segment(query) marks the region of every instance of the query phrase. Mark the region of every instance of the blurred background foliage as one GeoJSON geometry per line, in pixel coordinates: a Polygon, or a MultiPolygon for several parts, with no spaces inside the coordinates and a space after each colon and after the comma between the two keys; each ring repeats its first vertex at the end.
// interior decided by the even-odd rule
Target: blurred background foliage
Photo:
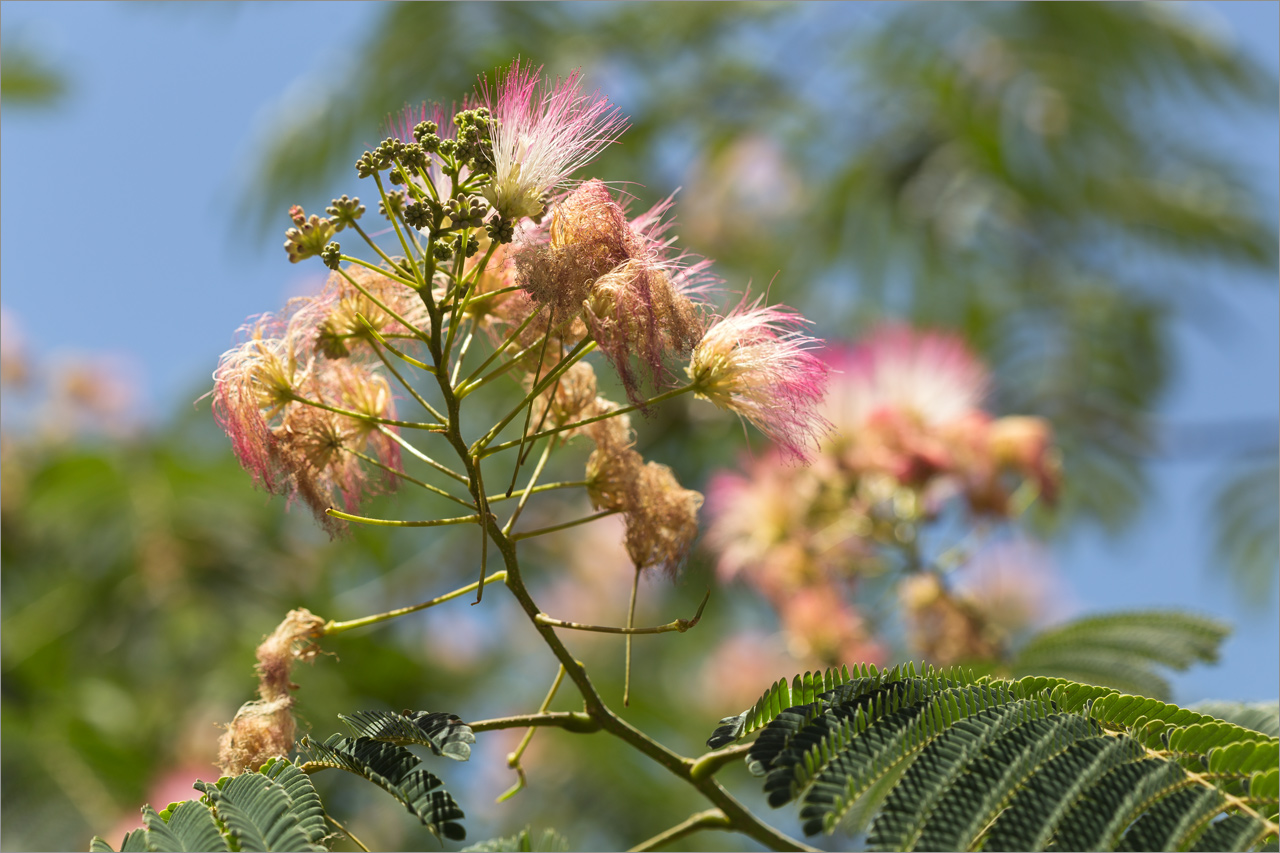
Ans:
{"type": "MultiPolygon", "coordinates": [[[[1276,79],[1175,10],[1150,4],[939,4],[890,6],[865,15],[839,4],[386,4],[373,35],[281,121],[241,196],[246,239],[277,240],[290,203],[313,209],[357,185],[350,166],[400,106],[471,90],[476,73],[523,55],[559,74],[578,66],[631,117],[631,130],[597,162],[595,176],[624,183],[640,210],[677,188],[681,244],[715,259],[728,291],[763,290],[816,319],[818,336],[852,338],[887,316],[959,331],[996,369],[995,411],[1048,417],[1066,457],[1064,504],[1045,524],[1098,523],[1119,530],[1144,498],[1144,462],[1181,447],[1151,415],[1171,376],[1170,318],[1214,312],[1214,282],[1235,268],[1276,272],[1276,223],[1250,177],[1179,118],[1203,103],[1245,112],[1276,111],[1276,79]]],[[[254,492],[203,408],[154,433],[112,431],[91,411],[84,431],[50,430],[62,415],[9,423],[3,442],[3,848],[81,849],[95,832],[115,841],[138,805],[185,798],[195,777],[211,778],[218,724],[253,693],[253,647],[294,606],[339,620],[427,599],[473,577],[475,543],[462,533],[358,531],[331,544],[306,516],[254,492]]],[[[446,710],[474,719],[536,705],[555,673],[500,594],[492,596],[484,621],[447,610],[334,640],[331,657],[295,672],[303,725],[320,738],[339,728],[335,713],[370,708],[446,710]]],[[[470,839],[554,825],[578,848],[617,849],[687,816],[684,792],[609,738],[540,732],[525,760],[531,786],[499,810],[487,803],[514,780],[503,759],[518,738],[482,737],[471,764],[442,770],[467,813],[470,839]]],[[[764,688],[758,679],[734,694],[731,651],[709,660],[700,642],[744,624],[771,625],[772,614],[742,589],[716,590],[706,619],[692,634],[637,642],[636,699],[628,717],[680,752],[696,755],[712,723],[764,688]]],[[[1275,428],[1266,424],[1269,444],[1210,429],[1198,440],[1253,454],[1225,470],[1216,518],[1242,590],[1273,596],[1276,558],[1275,428]]],[[[697,488],[714,468],[731,464],[744,445],[738,423],[673,404],[640,425],[641,449],[697,488]]],[[[616,551],[601,533],[598,555],[586,565],[565,539],[546,542],[529,561],[572,571],[547,572],[537,599],[562,618],[598,617],[602,599],[625,608],[627,572],[598,572],[616,551]]],[[[365,840],[387,850],[433,845],[410,818],[359,785],[317,780],[365,840]]],[[[31,52],[3,50],[4,106],[54,105],[70,83],[31,52]]],[[[642,607],[655,622],[691,614],[712,573],[698,556],[679,587],[646,586],[642,607]]],[[[620,697],[621,645],[604,638],[572,638],[608,696],[620,697]]],[[[16,355],[6,350],[5,406],[33,388],[16,355]]],[[[713,849],[741,848],[748,840],[703,833],[695,842],[713,849]]],[[[419,510],[406,493],[393,513],[410,518],[419,510]]],[[[749,783],[734,788],[749,804],[764,805],[749,783]]],[[[745,646],[738,658],[769,664],[745,646]]]]}

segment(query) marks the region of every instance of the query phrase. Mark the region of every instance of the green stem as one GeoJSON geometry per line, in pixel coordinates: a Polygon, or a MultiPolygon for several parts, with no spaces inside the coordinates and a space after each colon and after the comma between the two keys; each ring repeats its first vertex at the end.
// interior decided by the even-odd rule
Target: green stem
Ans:
{"type": "MultiPolygon", "coordinates": [[[[524,772],[520,762],[521,757],[531,741],[537,729],[537,726],[530,726],[527,730],[516,750],[507,756],[507,765],[517,772],[517,783],[497,798],[496,802],[500,803],[509,799],[525,787],[526,781],[524,772]]],[[[563,679],[565,671],[562,664],[554,681],[539,709],[538,714],[545,714],[563,679]]]]}
{"type": "Polygon", "coordinates": [[[332,508],[324,510],[328,515],[345,520],[373,526],[406,527],[432,527],[474,523],[480,520],[480,515],[473,515],[443,519],[432,519],[416,521],[371,518],[354,515],[332,508]]]}
{"type": "Polygon", "coordinates": [[[536,624],[545,626],[592,632],[629,635],[642,634],[655,634],[671,632],[683,633],[698,624],[710,595],[710,589],[708,589],[693,618],[688,620],[680,619],[658,626],[643,628],[599,626],[556,619],[540,612],[533,618],[536,624]]]}
{"type": "Polygon", "coordinates": [[[468,723],[468,727],[477,732],[536,726],[555,727],[578,733],[592,733],[600,730],[601,726],[598,721],[586,712],[550,712],[502,717],[468,723]]]}
{"type": "Polygon", "coordinates": [[[410,454],[446,475],[465,485],[469,484],[466,477],[429,457],[393,431],[380,427],[381,432],[395,441],[410,454]]]}
{"type": "Polygon", "coordinates": [[[732,822],[720,809],[715,808],[696,813],[680,823],[629,849],[628,853],[656,850],[703,829],[732,829],[732,822]]]}
{"type": "Polygon", "coordinates": [[[385,355],[378,346],[374,346],[373,348],[381,361],[406,391],[433,417],[440,421],[444,420],[443,416],[427,401],[412,386],[399,372],[385,355]]]}
{"type": "Polygon", "coordinates": [[[455,361],[450,380],[452,384],[456,386],[458,376],[464,360],[475,337],[474,323],[470,328],[459,349],[458,357],[455,361]]]}
{"type": "Polygon", "coordinates": [[[721,768],[747,753],[753,747],[753,743],[738,744],[708,753],[694,761],[690,771],[691,778],[696,781],[711,777],[721,768]]]}
{"type": "MultiPolygon", "coordinates": [[[[563,481],[545,484],[528,489],[529,493],[534,494],[554,490],[568,488],[583,488],[589,485],[589,481],[584,480],[578,481],[563,481]]],[[[487,496],[486,499],[490,504],[517,498],[520,494],[524,494],[523,490],[519,493],[514,493],[511,495],[499,494],[487,496]]]]}
{"type": "Polygon", "coordinates": [[[325,816],[332,824],[342,832],[358,847],[366,853],[369,853],[369,848],[355,836],[343,825],[326,812],[325,816]]]}
{"type": "MultiPolygon", "coordinates": [[[[405,278],[390,270],[376,265],[358,257],[341,254],[339,257],[340,261],[361,266],[413,290],[417,289],[418,285],[413,280],[405,278]]],[[[349,281],[351,280],[344,270],[338,269],[349,281]]],[[[395,313],[387,309],[394,317],[395,313]]],[[[369,294],[360,288],[368,296],[369,294]]]]}
{"type": "MultiPolygon", "coordinates": [[[[401,230],[399,221],[392,211],[392,206],[388,203],[379,172],[375,171],[373,175],[389,219],[404,252],[404,256],[413,269],[415,278],[419,283],[419,289],[429,288],[431,283],[418,278],[419,274],[418,267],[413,254],[401,230]]],[[[353,222],[352,224],[360,227],[353,222]]]]}
{"type": "Polygon", "coordinates": [[[637,565],[634,575],[630,595],[626,627],[623,705],[629,708],[629,694],[631,669],[632,638],[634,631],[634,619],[640,575],[640,569],[637,565]]]}
{"type": "Polygon", "coordinates": [[[491,354],[470,374],[465,378],[461,384],[455,382],[453,385],[460,397],[469,393],[468,388],[479,375],[512,343],[516,341],[541,310],[540,307],[523,320],[519,326],[505,338],[491,354]]]}
{"type": "Polygon", "coordinates": [[[424,430],[435,432],[444,432],[447,427],[443,424],[432,424],[383,418],[341,408],[306,398],[293,393],[290,398],[297,402],[368,423],[381,425],[424,430]]]}
{"type": "MultiPolygon", "coordinates": [[[[357,318],[368,330],[379,344],[385,347],[402,360],[424,371],[433,374],[437,371],[434,367],[405,353],[389,342],[388,336],[384,335],[374,327],[363,314],[357,313],[357,318]]],[[[394,335],[398,338],[417,338],[414,336],[394,335]]],[[[440,418],[433,410],[433,415],[440,418]]]]}
{"type": "Polygon", "coordinates": [[[595,347],[595,342],[587,339],[580,342],[539,382],[533,388],[520,403],[516,406],[483,437],[476,442],[468,452],[473,453],[483,450],[531,401],[539,396],[556,381],[575,363],[583,357],[595,347]]]}
{"type": "MultiPolygon", "coordinates": [[[[620,415],[628,413],[653,404],[660,403],[695,389],[695,385],[690,384],[658,395],[640,404],[628,406],[572,423],[537,432],[524,438],[526,442],[577,428],[620,415]]],[[[480,456],[485,457],[521,445],[521,439],[512,440],[485,448],[480,456]]]]}
{"type": "Polygon", "coordinates": [[[510,537],[513,542],[546,534],[588,523],[620,512],[620,510],[605,510],[589,516],[560,524],[514,534],[510,537]]]}
{"type": "MultiPolygon", "coordinates": [[[[474,590],[478,584],[472,583],[448,593],[429,600],[420,604],[401,608],[379,614],[341,622],[329,621],[321,630],[320,634],[326,636],[382,622],[422,610],[464,595],[474,590]]],[[[485,578],[486,582],[505,581],[507,574],[506,570],[500,570],[485,578]]]]}
{"type": "Polygon", "coordinates": [[[513,526],[524,508],[530,495],[533,487],[544,468],[552,451],[554,443],[549,441],[546,446],[525,488],[522,492],[516,507],[508,521],[503,528],[503,533],[509,535],[513,526]]]}
{"type": "MultiPolygon", "coordinates": [[[[400,266],[377,245],[358,223],[352,221],[351,226],[382,259],[389,266],[393,269],[400,269],[400,266]]],[[[411,287],[420,290],[424,286],[422,282],[418,280],[415,266],[415,275],[411,287]]],[[[385,274],[385,270],[373,266],[369,267],[385,274]]],[[[379,192],[383,192],[380,183],[379,192]]],[[[397,280],[405,281],[397,276],[397,280]]],[[[385,195],[383,197],[385,205],[385,195]]]]}
{"type": "Polygon", "coordinates": [[[470,509],[476,509],[471,503],[436,486],[413,477],[404,472],[385,464],[374,458],[362,452],[350,449],[345,449],[351,454],[397,477],[450,500],[470,509]]]}

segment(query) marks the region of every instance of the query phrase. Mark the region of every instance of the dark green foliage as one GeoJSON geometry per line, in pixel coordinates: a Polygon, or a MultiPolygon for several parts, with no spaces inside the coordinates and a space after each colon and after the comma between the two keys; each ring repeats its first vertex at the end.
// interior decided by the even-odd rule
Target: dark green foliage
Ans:
{"type": "MultiPolygon", "coordinates": [[[[327,848],[310,840],[311,833],[303,825],[299,815],[294,812],[295,802],[283,785],[257,773],[247,773],[232,777],[224,777],[215,785],[198,781],[195,786],[205,794],[220,822],[236,841],[241,851],[323,851],[327,848]]],[[[304,800],[300,805],[306,818],[313,817],[312,804],[304,800]]]]}
{"type": "Polygon", "coordinates": [[[402,714],[377,711],[356,712],[350,715],[338,714],[357,736],[402,745],[413,744],[426,745],[435,754],[462,761],[468,760],[475,737],[471,729],[455,715],[441,712],[407,711],[402,714]]]}
{"type": "Polygon", "coordinates": [[[1196,662],[1216,662],[1219,647],[1230,631],[1229,627],[1215,620],[1180,611],[1142,611],[1088,617],[1036,635],[1018,651],[1008,667],[1013,677],[1048,675],[1105,686],[1159,698],[1169,696],[1169,684],[1156,668],[1166,667],[1181,671],[1196,662]]]}
{"type": "MultiPolygon", "coordinates": [[[[169,853],[188,851],[274,851],[279,850],[326,851],[324,810],[308,776],[284,759],[269,761],[259,772],[221,778],[214,784],[197,781],[194,787],[205,795],[201,800],[175,803],[158,813],[149,805],[144,806],[142,812],[145,829],[127,833],[120,851],[163,851],[169,853]]],[[[110,851],[110,845],[96,836],[91,843],[91,850],[110,851]]]]}
{"type": "Polygon", "coordinates": [[[334,734],[323,745],[304,736],[299,745],[313,758],[303,766],[309,773],[328,767],[342,769],[365,778],[382,788],[399,801],[434,834],[455,840],[465,839],[465,830],[459,822],[465,816],[437,777],[425,770],[417,769],[419,758],[402,746],[365,737],[348,738],[334,734]]]}
{"type": "MultiPolygon", "coordinates": [[[[1185,849],[1191,843],[1224,845],[1222,849],[1249,849],[1275,830],[1260,818],[1276,814],[1280,774],[1280,741],[1254,730],[1156,700],[1058,678],[1032,677],[1011,681],[910,665],[881,672],[869,667],[855,680],[845,672],[797,677],[795,684],[835,685],[788,708],[776,711],[766,700],[784,695],[777,683],[761,698],[767,719],[746,758],[750,771],[765,776],[764,787],[772,806],[798,799],[806,834],[859,826],[874,813],[867,839],[868,849],[1105,850],[1185,849]]],[[[1212,626],[1205,627],[1203,644],[1188,640],[1157,655],[1167,663],[1214,647],[1212,626]]],[[[729,739],[729,727],[721,726],[716,736],[729,739]]]]}

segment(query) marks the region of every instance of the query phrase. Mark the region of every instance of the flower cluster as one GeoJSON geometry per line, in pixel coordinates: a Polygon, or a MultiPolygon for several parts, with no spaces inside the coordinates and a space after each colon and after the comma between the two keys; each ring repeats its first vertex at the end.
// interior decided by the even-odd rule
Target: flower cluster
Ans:
{"type": "MultiPolygon", "coordinates": [[[[363,497],[379,488],[359,458],[370,453],[390,472],[400,469],[400,447],[380,422],[395,419],[393,394],[380,365],[373,362],[372,342],[379,337],[407,337],[422,305],[415,294],[378,273],[358,268],[331,276],[320,295],[293,299],[279,315],[263,315],[241,329],[244,340],[223,356],[214,374],[213,413],[230,440],[241,465],[269,492],[303,500],[331,534],[341,530],[341,523],[324,512],[339,501],[349,511],[356,509],[363,497]]],[[[389,475],[384,482],[394,489],[395,479],[389,475]]]]}
{"type": "Polygon", "coordinates": [[[334,272],[324,292],[246,326],[244,342],[225,355],[215,375],[214,410],[242,464],[265,489],[303,500],[332,528],[335,501],[350,513],[375,486],[369,465],[420,484],[400,469],[400,448],[430,459],[394,430],[401,425],[450,434],[450,453],[465,445],[455,414],[464,398],[497,378],[515,379],[525,400],[470,450],[466,498],[450,495],[482,517],[480,466],[491,452],[517,446],[510,495],[532,444],[551,434],[546,452],[577,435],[593,443],[584,482],[595,510],[624,517],[626,550],[635,568],[675,574],[693,545],[703,495],[683,487],[669,468],[638,453],[627,414],[687,391],[753,422],[793,459],[805,459],[829,426],[819,411],[828,371],[797,313],[746,299],[723,315],[708,301],[717,286],[708,261],[676,248],[669,197],[635,216],[603,181],[572,176],[621,134],[626,122],[605,98],[582,91],[578,74],[544,83],[539,69],[516,61],[493,85],[482,78],[476,95],[450,111],[437,106],[408,107],[388,121],[389,136],[356,162],[357,175],[376,183],[379,215],[388,220],[402,255],[388,255],[359,223],[366,207],[344,194],[320,218],[294,207],[285,247],[292,262],[318,257],[334,272]],[[581,359],[597,349],[622,381],[627,406],[600,395],[593,368],[581,359]],[[395,420],[391,377],[433,416],[428,424],[395,420]],[[396,369],[400,361],[433,374],[441,395],[436,409],[396,369]],[[377,268],[345,254],[334,238],[345,232],[367,241],[381,259],[377,268]],[[462,363],[475,340],[489,340],[493,353],[467,374],[462,363]],[[520,439],[485,450],[508,423],[523,425],[520,439]]]}
{"type": "MultiPolygon", "coordinates": [[[[831,428],[822,438],[813,466],[799,470],[784,463],[797,452],[785,432],[769,453],[744,463],[744,474],[722,473],[710,483],[711,528],[708,535],[722,578],[742,577],[773,603],[793,644],[829,662],[850,658],[848,648],[875,644],[852,602],[860,585],[903,576],[899,599],[912,622],[915,648],[943,662],[994,657],[1000,643],[984,627],[987,617],[974,599],[950,594],[940,571],[933,571],[921,533],[954,506],[976,519],[1009,520],[1019,511],[1020,497],[1036,494],[1052,503],[1059,474],[1048,423],[1029,417],[994,418],[980,407],[991,381],[986,370],[957,337],[888,326],[855,346],[829,348],[820,355],[834,377],[822,411],[831,428]]],[[[760,381],[759,397],[779,386],[760,381]]],[[[761,371],[778,369],[767,360],[761,371]]]]}

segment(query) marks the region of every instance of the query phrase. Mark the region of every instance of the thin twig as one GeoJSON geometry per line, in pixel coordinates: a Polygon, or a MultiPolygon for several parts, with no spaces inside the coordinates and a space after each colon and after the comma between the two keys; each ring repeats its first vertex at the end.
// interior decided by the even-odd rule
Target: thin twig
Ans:
{"type": "Polygon", "coordinates": [[[443,519],[411,520],[382,519],[366,517],[351,514],[332,508],[324,510],[328,515],[348,521],[375,526],[406,527],[432,527],[462,524],[474,523],[480,520],[480,515],[472,515],[443,519]]]}
{"type": "Polygon", "coordinates": [[[628,853],[639,853],[657,849],[703,829],[732,829],[732,823],[721,809],[713,808],[692,815],[684,821],[629,849],[628,853]]]}
{"type": "MultiPolygon", "coordinates": [[[[341,622],[329,621],[321,630],[321,635],[330,635],[365,626],[375,624],[425,609],[467,594],[478,586],[476,582],[416,605],[400,608],[379,614],[341,622]]],[[[490,583],[505,580],[507,576],[506,570],[499,570],[486,578],[485,581],[490,583]]]]}
{"type": "Polygon", "coordinates": [[[693,618],[688,620],[678,619],[663,625],[644,628],[601,626],[556,619],[543,613],[538,613],[534,620],[539,625],[592,632],[626,635],[633,634],[654,634],[672,632],[683,633],[698,624],[710,595],[710,589],[708,589],[693,618]]]}
{"type": "Polygon", "coordinates": [[[595,514],[568,522],[515,534],[509,537],[513,542],[546,534],[588,523],[612,515],[618,514],[621,510],[605,510],[595,514]]]}

